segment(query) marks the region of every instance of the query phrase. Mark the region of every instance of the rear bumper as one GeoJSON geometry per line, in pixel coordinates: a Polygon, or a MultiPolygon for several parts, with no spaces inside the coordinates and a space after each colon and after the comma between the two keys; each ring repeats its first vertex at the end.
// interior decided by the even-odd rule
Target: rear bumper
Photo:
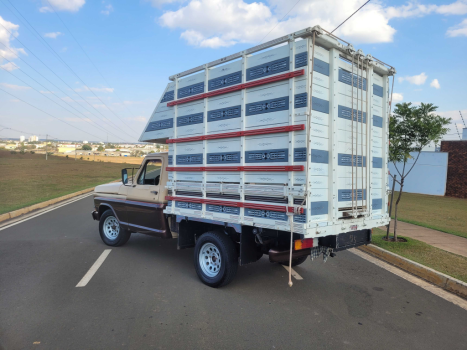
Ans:
{"type": "MultiPolygon", "coordinates": [[[[290,250],[288,249],[280,250],[276,248],[272,249],[270,249],[268,254],[270,262],[282,262],[289,261],[290,254],[290,250]]],[[[311,250],[312,249],[308,248],[307,249],[297,250],[292,251],[292,260],[298,258],[305,256],[307,256],[311,254],[311,250]]]]}
{"type": "Polygon", "coordinates": [[[364,245],[370,244],[372,239],[372,233],[371,229],[360,230],[347,232],[336,235],[323,237],[319,238],[319,245],[331,248],[333,248],[333,251],[340,251],[364,245]]]}
{"type": "Polygon", "coordinates": [[[93,220],[97,220],[98,221],[99,219],[99,215],[98,211],[94,210],[93,212],[92,210],[92,216],[93,220]]]}

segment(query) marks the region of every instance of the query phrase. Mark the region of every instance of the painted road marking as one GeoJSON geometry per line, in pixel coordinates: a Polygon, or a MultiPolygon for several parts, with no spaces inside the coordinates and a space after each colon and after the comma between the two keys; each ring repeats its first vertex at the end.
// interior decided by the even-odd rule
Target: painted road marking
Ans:
{"type": "Polygon", "coordinates": [[[77,287],[85,287],[94,275],[110,253],[112,249],[107,249],[103,251],[103,252],[80,281],[76,286],[77,287]]]}
{"type": "Polygon", "coordinates": [[[24,217],[4,226],[0,226],[0,231],[1,231],[16,225],[34,218],[54,210],[67,205],[85,198],[94,194],[91,191],[89,194],[85,194],[74,198],[65,202],[63,202],[58,205],[44,209],[43,209],[38,212],[36,212],[30,216],[24,217]]]}
{"type": "Polygon", "coordinates": [[[438,296],[466,310],[467,310],[467,300],[459,297],[441,288],[412,275],[396,267],[374,257],[357,249],[353,248],[348,250],[350,252],[398,276],[403,278],[408,281],[438,296]]]}
{"type": "MultiPolygon", "coordinates": [[[[291,272],[292,270],[291,274],[295,279],[299,280],[303,280],[303,279],[292,267],[291,272]]],[[[282,265],[287,271],[288,273],[289,271],[289,266],[282,265]]]]}

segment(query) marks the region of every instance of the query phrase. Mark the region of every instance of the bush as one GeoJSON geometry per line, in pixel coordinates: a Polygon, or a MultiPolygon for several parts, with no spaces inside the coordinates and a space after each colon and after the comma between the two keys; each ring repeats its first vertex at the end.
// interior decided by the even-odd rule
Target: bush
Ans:
{"type": "Polygon", "coordinates": [[[25,150],[23,149],[21,149],[20,152],[20,154],[25,154],[25,150]]]}
{"type": "Polygon", "coordinates": [[[10,151],[11,154],[15,154],[18,153],[14,150],[10,151]]]}
{"type": "Polygon", "coordinates": [[[35,154],[35,151],[30,151],[31,154],[35,154]]]}
{"type": "Polygon", "coordinates": [[[67,154],[66,156],[67,160],[69,157],[67,154]]]}
{"type": "Polygon", "coordinates": [[[80,160],[83,160],[83,157],[81,155],[80,160]]]}

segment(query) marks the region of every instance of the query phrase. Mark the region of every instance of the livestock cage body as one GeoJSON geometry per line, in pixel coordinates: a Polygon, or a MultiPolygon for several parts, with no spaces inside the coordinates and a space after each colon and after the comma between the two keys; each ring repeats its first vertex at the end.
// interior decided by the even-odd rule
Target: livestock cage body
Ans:
{"type": "Polygon", "coordinates": [[[387,202],[388,119],[390,95],[389,77],[396,72],[393,68],[344,42],[317,26],[300,31],[170,77],[169,83],[142,134],[140,141],[169,143],[169,148],[167,213],[203,219],[288,231],[292,222],[294,231],[311,238],[383,225],[388,223],[387,202]],[[293,220],[289,220],[287,213],[293,212],[293,220]]]}

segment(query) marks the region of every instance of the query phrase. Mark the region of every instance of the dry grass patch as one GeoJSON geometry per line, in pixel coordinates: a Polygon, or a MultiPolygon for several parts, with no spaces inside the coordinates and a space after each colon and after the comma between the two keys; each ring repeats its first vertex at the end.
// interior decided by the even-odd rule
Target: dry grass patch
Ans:
{"type": "Polygon", "coordinates": [[[78,191],[115,180],[120,178],[120,172],[123,167],[131,167],[136,165],[84,161],[52,156],[46,161],[45,155],[31,154],[12,154],[8,151],[0,151],[0,214],[8,212],[78,191]]]}
{"type": "Polygon", "coordinates": [[[381,238],[385,237],[385,232],[379,229],[373,229],[373,239],[372,243],[377,246],[416,262],[453,277],[465,282],[467,282],[467,258],[443,250],[432,246],[428,244],[408,237],[404,237],[408,241],[405,243],[394,243],[385,241],[381,238]]]}

